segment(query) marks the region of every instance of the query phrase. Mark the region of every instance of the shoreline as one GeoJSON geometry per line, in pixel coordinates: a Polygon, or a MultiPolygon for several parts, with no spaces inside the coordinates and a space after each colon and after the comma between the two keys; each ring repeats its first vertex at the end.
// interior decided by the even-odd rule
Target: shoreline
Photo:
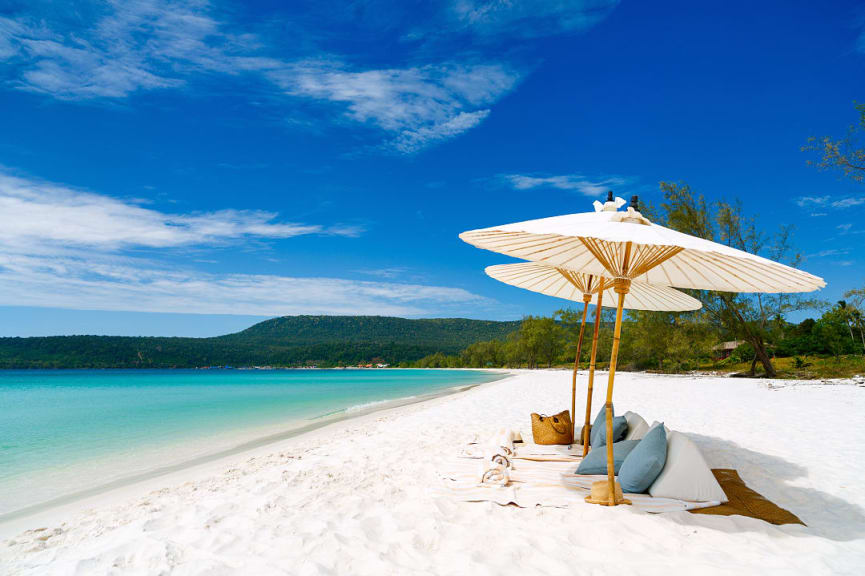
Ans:
{"type": "Polygon", "coordinates": [[[165,483],[187,481],[201,473],[209,472],[211,468],[230,463],[236,458],[251,456],[264,449],[273,448],[278,444],[347,422],[416,405],[428,403],[476,388],[490,385],[515,376],[517,372],[501,368],[482,369],[474,368],[469,370],[487,372],[501,376],[485,382],[453,386],[433,392],[388,400],[375,401],[360,409],[345,409],[292,422],[287,424],[302,424],[279,432],[246,440],[234,446],[146,472],[120,478],[95,487],[70,493],[42,502],[0,514],[0,542],[32,527],[51,520],[53,516],[73,514],[85,510],[90,502],[96,507],[157,488],[165,483]]]}

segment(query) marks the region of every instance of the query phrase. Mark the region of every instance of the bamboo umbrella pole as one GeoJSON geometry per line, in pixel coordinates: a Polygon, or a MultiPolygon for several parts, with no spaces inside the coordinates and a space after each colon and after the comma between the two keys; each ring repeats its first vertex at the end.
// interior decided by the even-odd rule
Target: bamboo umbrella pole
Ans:
{"type": "Polygon", "coordinates": [[[584,306],[578,340],[572,378],[572,393],[571,412],[572,434],[572,441],[576,442],[576,426],[575,409],[576,383],[579,364],[580,359],[589,302],[592,299],[590,294],[583,294],[584,306]]]}
{"type": "Polygon", "coordinates": [[[615,278],[614,291],[618,294],[618,301],[609,371],[606,399],[606,440],[608,487],[608,505],[613,506],[630,502],[623,499],[617,499],[614,463],[613,436],[613,406],[612,402],[614,382],[621,331],[622,317],[625,297],[629,290],[631,281],[627,278],[615,278]]]}
{"type": "Polygon", "coordinates": [[[583,457],[586,456],[589,450],[589,442],[591,427],[591,412],[593,393],[593,384],[598,344],[598,339],[601,316],[603,297],[603,292],[605,288],[604,280],[602,277],[599,283],[598,296],[595,313],[595,319],[593,329],[593,335],[588,380],[585,422],[583,429],[583,457]]]}

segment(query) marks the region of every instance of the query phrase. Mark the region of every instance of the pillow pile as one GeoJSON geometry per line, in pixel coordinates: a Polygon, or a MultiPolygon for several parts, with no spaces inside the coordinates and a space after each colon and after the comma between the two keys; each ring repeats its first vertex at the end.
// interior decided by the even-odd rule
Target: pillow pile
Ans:
{"type": "MultiPolygon", "coordinates": [[[[576,471],[577,474],[594,475],[606,475],[607,471],[606,448],[602,449],[593,449],[588,454],[581,462],[576,471]]],[[[639,444],[639,440],[623,440],[613,444],[614,468],[614,473],[618,475],[622,464],[635,447],[639,444]]]]}
{"type": "MultiPolygon", "coordinates": [[[[598,414],[592,426],[590,434],[590,445],[594,448],[605,446],[607,441],[606,434],[606,406],[604,406],[598,414]]],[[[627,419],[623,416],[615,417],[613,408],[613,444],[625,438],[628,430],[628,424],[627,419]]]]}
{"type": "Polygon", "coordinates": [[[667,437],[664,425],[656,422],[634,448],[625,459],[619,471],[618,478],[624,493],[643,493],[649,490],[664,468],[667,460],[667,437]]]}

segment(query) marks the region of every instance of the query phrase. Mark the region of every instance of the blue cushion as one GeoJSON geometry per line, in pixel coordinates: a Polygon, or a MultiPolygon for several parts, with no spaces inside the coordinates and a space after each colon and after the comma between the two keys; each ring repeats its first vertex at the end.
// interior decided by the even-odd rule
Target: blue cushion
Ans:
{"type": "MultiPolygon", "coordinates": [[[[606,407],[603,407],[599,412],[592,426],[590,437],[590,444],[593,448],[606,445],[606,407]]],[[[627,419],[623,416],[615,417],[615,412],[613,407],[613,441],[614,443],[624,439],[627,434],[628,428],[627,419]]]]}
{"type": "MultiPolygon", "coordinates": [[[[607,475],[606,447],[601,448],[592,449],[582,461],[576,471],[577,474],[600,475],[607,475]]],[[[622,464],[631,451],[639,444],[640,440],[624,440],[613,444],[614,468],[615,474],[618,474],[622,464]]]]}
{"type": "MultiPolygon", "coordinates": [[[[598,445],[598,438],[602,431],[601,429],[604,427],[605,417],[605,406],[603,406],[597,415],[592,425],[590,433],[590,446],[594,446],[598,445]]],[[[613,412],[614,415],[614,409],[613,412]]]]}
{"type": "Polygon", "coordinates": [[[637,446],[627,455],[619,471],[618,478],[624,492],[629,493],[645,493],[662,471],[666,462],[667,450],[666,432],[663,423],[656,423],[639,442],[637,446]]]}

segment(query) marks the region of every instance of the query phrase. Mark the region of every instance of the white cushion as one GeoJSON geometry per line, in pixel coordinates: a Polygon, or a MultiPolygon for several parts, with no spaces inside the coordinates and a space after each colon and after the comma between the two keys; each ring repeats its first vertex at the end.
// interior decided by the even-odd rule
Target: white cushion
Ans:
{"type": "Polygon", "coordinates": [[[639,414],[628,411],[624,415],[628,423],[628,431],[624,440],[641,440],[649,430],[649,425],[639,414]]]}
{"type": "Polygon", "coordinates": [[[696,445],[686,435],[671,430],[667,435],[667,456],[665,466],[653,484],[649,487],[649,494],[654,497],[664,497],[690,501],[705,502],[712,501],[727,502],[727,498],[696,445]]]}

